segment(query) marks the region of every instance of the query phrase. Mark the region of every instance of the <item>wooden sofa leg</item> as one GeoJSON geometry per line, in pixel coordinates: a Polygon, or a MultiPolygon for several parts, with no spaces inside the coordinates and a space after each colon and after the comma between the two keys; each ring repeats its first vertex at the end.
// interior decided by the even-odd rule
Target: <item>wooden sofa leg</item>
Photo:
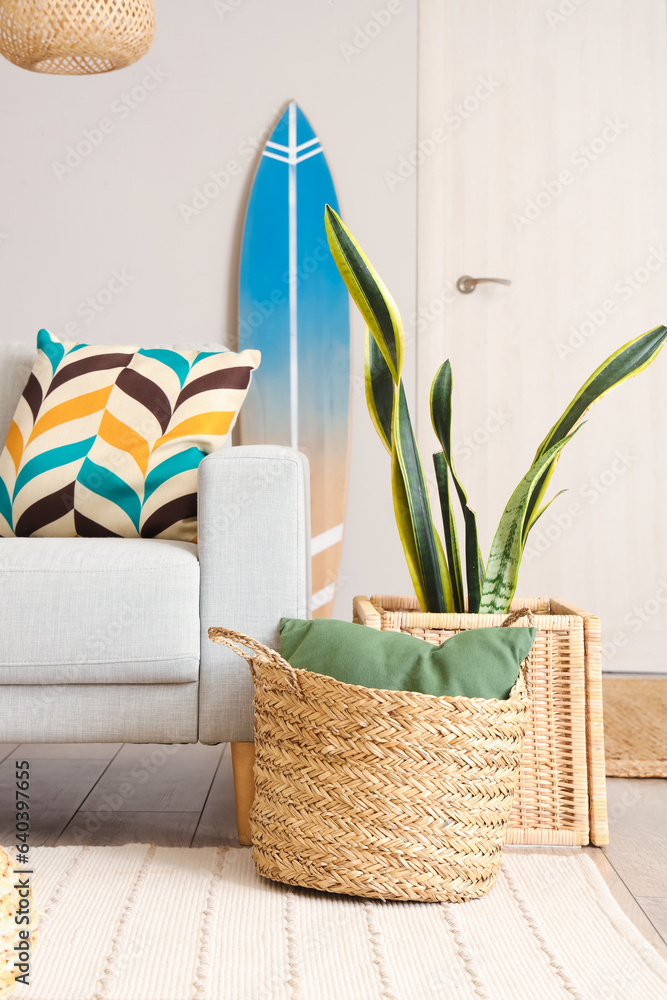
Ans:
{"type": "Polygon", "coordinates": [[[254,742],[231,742],[231,749],[239,842],[243,845],[248,845],[252,843],[251,838],[249,816],[254,797],[254,784],[253,767],[255,755],[254,742]]]}

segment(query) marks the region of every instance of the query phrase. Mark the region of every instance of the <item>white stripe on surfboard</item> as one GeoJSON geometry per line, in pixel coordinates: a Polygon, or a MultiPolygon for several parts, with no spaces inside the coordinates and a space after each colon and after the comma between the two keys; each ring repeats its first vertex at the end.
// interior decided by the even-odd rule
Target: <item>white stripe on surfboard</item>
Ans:
{"type": "Polygon", "coordinates": [[[313,150],[297,158],[296,162],[300,163],[309,158],[323,152],[322,146],[318,148],[313,150]]]}
{"type": "Polygon", "coordinates": [[[311,555],[314,556],[324,551],[341,541],[343,536],[343,523],[341,523],[315,536],[311,540],[311,555]]]}
{"type": "MultiPolygon", "coordinates": [[[[268,140],[266,146],[286,153],[290,153],[290,147],[268,140]]],[[[297,154],[307,147],[319,142],[319,138],[315,137],[314,138],[296,146],[296,152],[297,154]]]]}
{"type": "Polygon", "coordinates": [[[268,151],[264,150],[262,155],[266,157],[270,158],[286,163],[290,163],[290,160],[287,158],[268,151]]]}
{"type": "Polygon", "coordinates": [[[289,305],[290,327],[290,436],[292,448],[298,450],[298,353],[297,320],[297,183],[296,160],[297,130],[296,103],[292,102],[289,106],[288,129],[289,152],[288,185],[289,241],[289,305]]]}
{"type": "Polygon", "coordinates": [[[319,591],[313,594],[311,600],[311,611],[317,610],[331,601],[335,595],[335,583],[330,583],[319,591]]]}
{"type": "Polygon", "coordinates": [[[318,148],[310,151],[302,156],[296,156],[295,158],[282,156],[272,152],[264,150],[262,155],[288,164],[298,164],[311,157],[323,152],[322,146],[318,148]]]}

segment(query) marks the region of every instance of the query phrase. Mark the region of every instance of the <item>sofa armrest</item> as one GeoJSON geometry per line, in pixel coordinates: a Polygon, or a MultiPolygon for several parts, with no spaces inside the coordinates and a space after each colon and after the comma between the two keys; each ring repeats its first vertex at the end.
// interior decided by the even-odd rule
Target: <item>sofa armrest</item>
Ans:
{"type": "Polygon", "coordinates": [[[253,688],[247,663],[230,650],[209,640],[207,633],[209,626],[223,626],[246,634],[274,648],[279,648],[279,623],[282,616],[307,618],[310,598],[310,515],[308,463],[304,455],[288,448],[268,445],[235,447],[215,452],[203,459],[199,467],[198,512],[198,543],[201,577],[200,609],[201,643],[199,738],[204,743],[252,741],[253,735],[252,701],[253,688]]]}

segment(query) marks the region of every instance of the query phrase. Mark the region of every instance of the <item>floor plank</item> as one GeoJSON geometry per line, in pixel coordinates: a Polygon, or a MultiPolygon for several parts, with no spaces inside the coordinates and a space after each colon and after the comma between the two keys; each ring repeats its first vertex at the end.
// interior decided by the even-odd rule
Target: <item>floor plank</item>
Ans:
{"type": "Polygon", "coordinates": [[[239,846],[236,818],[231,753],[229,746],[227,746],[217,770],[191,846],[196,847],[216,846],[220,845],[239,846]]]}
{"type": "Polygon", "coordinates": [[[667,779],[642,779],[608,778],[607,786],[610,833],[610,844],[602,850],[634,896],[667,897],[667,779]]]}
{"type": "MultiPolygon", "coordinates": [[[[83,760],[43,759],[32,763],[30,782],[30,830],[29,841],[32,846],[53,846],[60,834],[77,810],[90,790],[103,774],[108,762],[102,760],[83,760]]],[[[15,791],[16,787],[14,754],[0,763],[0,843],[13,845],[15,834],[15,791]]]]}
{"type": "Polygon", "coordinates": [[[593,860],[615,900],[626,915],[637,928],[647,941],[649,941],[662,957],[667,961],[667,936],[664,932],[667,926],[661,927],[653,918],[651,914],[639,899],[635,899],[632,894],[613,867],[605,853],[600,848],[588,847],[583,850],[593,860]]]}
{"type": "MultiPolygon", "coordinates": [[[[107,769],[102,779],[90,792],[80,809],[87,812],[122,811],[151,813],[174,812],[201,812],[205,802],[223,750],[223,745],[209,746],[197,744],[153,745],[133,745],[125,744],[107,769]]],[[[159,825],[159,815],[154,821],[159,825]]]]}
{"type": "Polygon", "coordinates": [[[42,744],[20,744],[20,749],[25,758],[30,760],[49,759],[97,759],[109,761],[119,752],[123,744],[119,743],[94,743],[72,744],[61,743],[57,744],[49,743],[42,744]]]}
{"type": "MultiPolygon", "coordinates": [[[[662,896],[657,897],[653,896],[638,896],[637,902],[659,932],[664,940],[667,941],[667,899],[662,896]]],[[[667,947],[666,949],[666,958],[667,956],[667,947]]]]}
{"type": "Polygon", "coordinates": [[[119,810],[106,813],[78,811],[58,839],[57,846],[86,844],[90,846],[107,846],[134,843],[151,843],[168,847],[189,847],[191,843],[200,816],[200,812],[147,812],[119,810]]]}
{"type": "Polygon", "coordinates": [[[19,744],[7,743],[0,743],[0,763],[12,754],[14,750],[18,748],[19,744]]]}

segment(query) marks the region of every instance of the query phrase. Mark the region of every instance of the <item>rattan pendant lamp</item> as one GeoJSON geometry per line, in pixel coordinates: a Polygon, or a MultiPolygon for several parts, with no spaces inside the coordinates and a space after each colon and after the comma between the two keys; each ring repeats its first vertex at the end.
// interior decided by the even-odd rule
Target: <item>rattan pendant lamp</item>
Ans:
{"type": "Polygon", "coordinates": [[[154,0],[0,0],[0,54],[16,65],[35,72],[63,75],[80,75],[101,73],[126,67],[144,56],[152,44],[155,30],[154,0]]]}

